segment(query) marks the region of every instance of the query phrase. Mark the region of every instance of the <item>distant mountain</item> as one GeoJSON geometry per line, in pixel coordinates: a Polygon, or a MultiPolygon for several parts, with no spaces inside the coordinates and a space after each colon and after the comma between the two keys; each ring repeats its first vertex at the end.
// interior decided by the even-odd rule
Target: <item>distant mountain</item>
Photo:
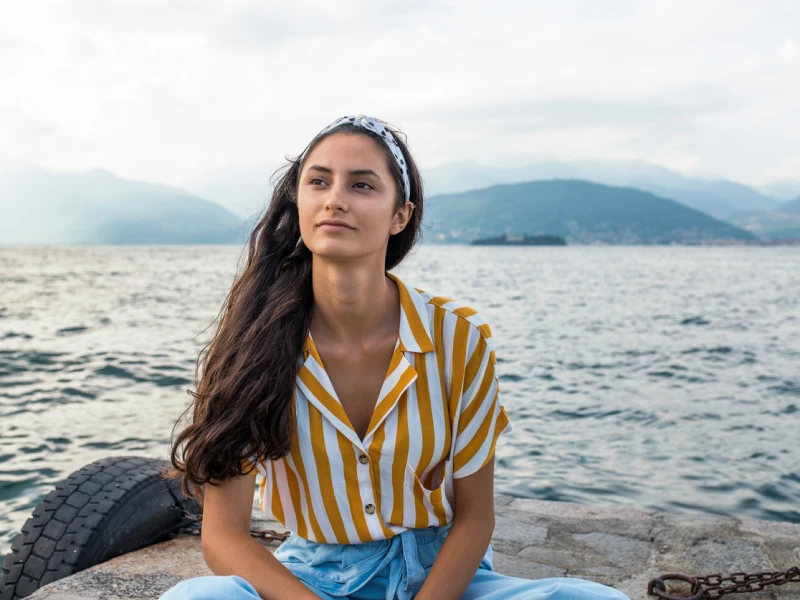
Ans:
{"type": "Polygon", "coordinates": [[[610,185],[635,188],[674,200],[723,220],[743,211],[769,210],[779,205],[780,201],[745,185],[721,179],[711,179],[689,178],[658,166],[639,161],[593,161],[547,162],[512,168],[499,168],[487,167],[471,161],[464,161],[424,170],[423,175],[427,194],[454,193],[501,183],[514,183],[526,181],[555,179],[578,179],[610,185]]]}
{"type": "MultiPolygon", "coordinates": [[[[580,161],[550,161],[507,167],[491,167],[472,161],[462,161],[429,168],[421,168],[426,197],[447,193],[456,193],[495,185],[554,179],[578,179],[610,185],[635,188],[674,200],[723,220],[741,212],[759,210],[770,210],[780,205],[780,200],[751,187],[721,179],[690,178],[661,167],[641,161],[584,160],[580,161]]],[[[280,165],[271,163],[260,166],[216,171],[182,184],[186,189],[220,204],[243,218],[250,218],[255,213],[263,210],[271,195],[272,186],[269,179],[280,165]]],[[[785,199],[799,195],[799,190],[785,199]]]]}
{"type": "Polygon", "coordinates": [[[789,201],[800,196],[800,180],[784,180],[757,187],[758,191],[765,195],[773,197],[783,201],[789,201]]]}
{"type": "Polygon", "coordinates": [[[787,213],[796,214],[800,215],[800,194],[798,197],[793,200],[779,206],[774,212],[782,212],[787,213]]]}
{"type": "MultiPolygon", "coordinates": [[[[457,193],[431,195],[436,186],[478,185],[482,178],[502,177],[517,178],[530,171],[537,177],[548,171],[568,172],[579,167],[556,162],[500,171],[472,163],[459,163],[431,170],[425,180],[428,197],[424,227],[426,242],[470,242],[476,238],[515,234],[549,234],[563,236],[570,243],[690,243],[719,239],[751,239],[780,233],[784,237],[793,237],[796,225],[791,202],[776,210],[740,213],[742,221],[732,226],[659,194],[618,186],[581,181],[570,177],[494,185],[457,193]],[[767,227],[761,223],[764,213],[769,213],[767,227]]],[[[254,218],[262,212],[270,192],[253,191],[247,215],[238,215],[225,207],[180,188],[148,182],[125,180],[101,168],[81,173],[57,173],[34,167],[26,167],[0,172],[0,244],[207,244],[244,243],[254,218]]],[[[614,178],[648,178],[661,186],[682,177],[669,171],[643,163],[615,163],[614,178]]],[[[234,177],[216,191],[233,203],[237,181],[234,177]]],[[[261,169],[244,169],[243,190],[261,176],[261,169]]],[[[719,181],[716,189],[728,189],[732,198],[743,186],[719,181]]],[[[584,175],[589,175],[593,163],[584,163],[584,175]]],[[[216,184],[210,179],[203,184],[212,190],[216,184]]],[[[275,172],[265,168],[266,181],[275,172]]]]}
{"type": "Polygon", "coordinates": [[[4,211],[0,224],[0,244],[212,244],[243,243],[247,227],[243,220],[224,208],[179,188],[152,183],[122,179],[105,170],[97,169],[81,173],[58,173],[35,167],[27,167],[0,173],[0,210],[4,211]]]}
{"type": "Polygon", "coordinates": [[[739,214],[731,219],[732,223],[764,239],[800,239],[800,195],[795,200],[782,204],[770,211],[757,211],[739,214]]]}
{"type": "Polygon", "coordinates": [[[184,188],[201,197],[206,198],[226,208],[235,214],[245,219],[251,219],[264,212],[271,198],[272,186],[270,180],[280,164],[266,164],[264,165],[216,171],[182,182],[184,188]]]}
{"type": "Polygon", "coordinates": [[[459,193],[433,196],[426,201],[423,234],[425,241],[435,243],[469,243],[476,239],[511,234],[546,234],[564,237],[571,244],[639,244],[702,243],[723,240],[749,241],[756,239],[753,234],[671,200],[635,189],[592,183],[587,181],[554,179],[501,185],[459,193]]]}

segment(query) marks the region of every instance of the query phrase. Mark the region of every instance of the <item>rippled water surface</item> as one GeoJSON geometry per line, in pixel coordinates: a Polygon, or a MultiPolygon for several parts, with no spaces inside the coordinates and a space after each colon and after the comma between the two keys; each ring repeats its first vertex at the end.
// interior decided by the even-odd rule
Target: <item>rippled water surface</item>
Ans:
{"type": "MultiPolygon", "coordinates": [[[[516,428],[497,446],[496,491],[520,497],[651,508],[680,513],[711,513],[800,522],[800,248],[602,247],[422,247],[395,272],[416,287],[461,300],[482,312],[491,324],[496,341],[502,394],[516,428]]],[[[91,461],[117,453],[166,458],[172,427],[189,400],[197,355],[213,331],[212,323],[233,280],[241,248],[229,246],[145,247],[0,248],[0,554],[8,551],[12,537],[55,482],[91,461]]]]}

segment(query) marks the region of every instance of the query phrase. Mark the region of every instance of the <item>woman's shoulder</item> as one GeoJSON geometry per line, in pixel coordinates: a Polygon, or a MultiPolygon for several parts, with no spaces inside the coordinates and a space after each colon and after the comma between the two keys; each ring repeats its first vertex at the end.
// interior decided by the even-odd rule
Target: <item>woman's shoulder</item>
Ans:
{"type": "Polygon", "coordinates": [[[414,287],[420,298],[424,303],[427,310],[427,318],[432,332],[441,334],[445,332],[454,333],[457,328],[456,323],[463,322],[462,329],[467,331],[468,339],[476,341],[481,338],[485,343],[494,356],[494,342],[492,330],[488,320],[483,312],[476,307],[476,303],[435,293],[418,287],[414,287]]]}

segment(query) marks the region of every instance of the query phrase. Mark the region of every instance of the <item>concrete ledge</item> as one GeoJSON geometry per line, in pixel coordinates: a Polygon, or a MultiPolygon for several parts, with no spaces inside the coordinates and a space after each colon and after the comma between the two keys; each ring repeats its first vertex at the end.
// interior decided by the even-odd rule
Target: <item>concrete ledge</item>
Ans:
{"type": "MultiPolygon", "coordinates": [[[[666,573],[675,572],[692,576],[739,571],[785,570],[800,563],[800,525],[747,519],[700,517],[681,517],[623,507],[593,507],[569,503],[540,501],[497,495],[496,500],[496,527],[492,542],[495,570],[508,575],[534,579],[558,576],[586,578],[616,587],[635,600],[655,598],[645,595],[648,580],[666,573]]],[[[33,600],[115,600],[154,599],[181,579],[212,574],[202,558],[199,536],[184,535],[111,560],[45,586],[29,597],[33,600]]],[[[741,597],[747,600],[800,600],[800,583],[792,583],[741,597]]],[[[256,500],[253,511],[253,527],[287,531],[261,512],[256,500]]],[[[273,551],[279,544],[264,542],[273,551]]],[[[670,593],[680,594],[686,590],[675,588],[670,593]]]]}

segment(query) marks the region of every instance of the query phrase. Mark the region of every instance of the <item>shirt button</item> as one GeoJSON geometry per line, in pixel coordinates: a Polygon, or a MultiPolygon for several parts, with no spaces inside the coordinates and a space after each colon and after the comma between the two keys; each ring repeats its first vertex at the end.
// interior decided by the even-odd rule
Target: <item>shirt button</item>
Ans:
{"type": "Polygon", "coordinates": [[[358,459],[360,463],[365,464],[369,461],[368,457],[366,455],[362,453],[363,454],[359,454],[358,459]]]}
{"type": "Polygon", "coordinates": [[[365,506],[365,510],[367,514],[373,514],[375,511],[375,507],[374,505],[370,503],[365,506]]]}

